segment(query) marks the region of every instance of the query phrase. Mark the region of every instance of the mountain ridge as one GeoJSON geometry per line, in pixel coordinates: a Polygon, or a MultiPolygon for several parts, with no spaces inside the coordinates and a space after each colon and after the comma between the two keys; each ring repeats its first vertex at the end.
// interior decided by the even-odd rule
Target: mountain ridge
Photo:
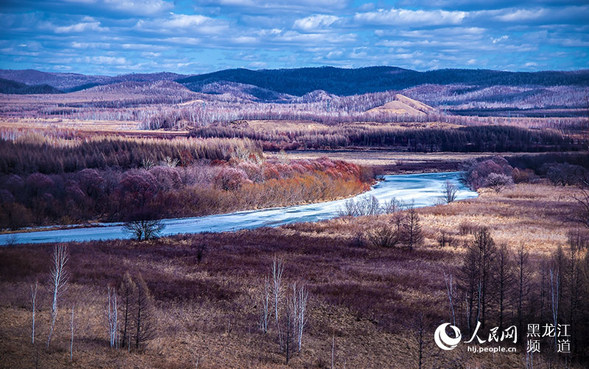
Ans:
{"type": "MultiPolygon", "coordinates": [[[[128,81],[146,82],[163,80],[175,81],[196,92],[206,92],[214,84],[234,87],[239,86],[262,95],[282,95],[303,96],[314,91],[320,90],[333,95],[346,96],[394,90],[400,90],[428,84],[437,85],[461,85],[478,87],[501,86],[574,86],[589,87],[589,70],[565,71],[512,72],[483,69],[442,69],[422,72],[397,67],[381,66],[373,66],[353,69],[330,67],[311,67],[288,69],[274,69],[252,70],[243,68],[227,69],[209,73],[188,76],[169,72],[128,74],[116,76],[108,76],[45,72],[30,69],[24,70],[0,70],[0,78],[30,85],[47,85],[63,92],[77,91],[92,87],[128,81]]],[[[0,92],[5,93],[4,89],[0,85],[0,92]]]]}

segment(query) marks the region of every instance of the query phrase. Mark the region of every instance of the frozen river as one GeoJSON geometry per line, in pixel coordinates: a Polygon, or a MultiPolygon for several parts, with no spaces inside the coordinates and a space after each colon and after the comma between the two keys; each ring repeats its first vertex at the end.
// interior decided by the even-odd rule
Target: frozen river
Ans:
{"type": "MultiPolygon", "coordinates": [[[[186,233],[221,232],[262,227],[272,227],[299,222],[313,222],[337,217],[346,200],[337,200],[328,202],[286,207],[255,210],[188,218],[165,219],[161,221],[166,225],[161,233],[163,236],[186,233]]],[[[355,200],[371,194],[376,197],[381,204],[394,198],[406,204],[413,203],[415,207],[431,206],[437,204],[440,200],[446,180],[455,184],[459,189],[455,200],[460,200],[477,197],[477,193],[470,190],[459,182],[459,172],[440,173],[413,174],[407,175],[387,175],[367,192],[356,196],[355,200]]],[[[131,234],[123,228],[122,223],[104,223],[99,226],[88,228],[76,228],[17,233],[0,235],[0,245],[20,243],[38,243],[125,239],[131,238],[131,234]]]]}

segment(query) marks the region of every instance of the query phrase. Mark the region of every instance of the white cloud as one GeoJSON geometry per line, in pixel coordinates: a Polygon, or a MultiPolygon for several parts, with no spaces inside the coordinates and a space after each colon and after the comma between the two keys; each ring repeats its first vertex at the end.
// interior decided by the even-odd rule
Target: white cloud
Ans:
{"type": "Polygon", "coordinates": [[[317,14],[301,19],[297,19],[294,23],[294,27],[304,31],[312,31],[326,28],[339,20],[340,18],[336,16],[328,15],[317,14]]]}
{"type": "Polygon", "coordinates": [[[223,21],[200,15],[195,15],[177,14],[171,13],[167,19],[139,20],[135,26],[137,29],[149,31],[163,31],[167,33],[182,32],[187,32],[205,34],[217,34],[225,31],[228,29],[228,25],[223,21]]]}
{"type": "Polygon", "coordinates": [[[316,33],[301,33],[294,31],[287,31],[276,36],[273,40],[284,42],[305,44],[306,43],[327,43],[331,44],[336,43],[343,43],[352,42],[356,41],[356,34],[338,34],[316,33]]]}
{"type": "Polygon", "coordinates": [[[173,8],[173,4],[163,0],[64,0],[68,2],[89,5],[93,5],[106,8],[113,10],[136,15],[153,15],[173,8]]]}
{"type": "Polygon", "coordinates": [[[512,9],[511,11],[507,11],[494,17],[495,19],[506,22],[511,22],[515,21],[517,22],[522,21],[526,21],[538,19],[546,16],[548,11],[545,9],[512,9]]]}
{"type": "MultiPolygon", "coordinates": [[[[100,22],[96,21],[89,22],[83,22],[75,24],[68,26],[55,26],[54,29],[55,33],[70,33],[90,31],[96,31],[101,32],[110,30],[108,28],[100,26],[100,22]]],[[[85,20],[89,20],[86,17],[85,20]]]]}
{"type": "Polygon", "coordinates": [[[358,22],[367,24],[386,25],[405,25],[412,26],[435,25],[453,25],[460,24],[468,14],[467,12],[459,11],[431,10],[420,10],[394,9],[389,10],[379,9],[377,11],[361,13],[356,13],[354,19],[358,22]]]}
{"type": "Polygon", "coordinates": [[[95,56],[93,57],[85,57],[84,60],[87,63],[99,64],[118,65],[126,64],[127,62],[126,58],[122,57],[106,56],[95,56]]]}
{"type": "Polygon", "coordinates": [[[503,41],[507,40],[510,37],[506,35],[505,35],[501,36],[502,37],[492,39],[492,43],[495,44],[500,42],[503,41]]]}
{"type": "Polygon", "coordinates": [[[295,2],[291,0],[273,0],[269,1],[247,0],[219,0],[215,1],[210,1],[211,4],[219,5],[234,6],[257,8],[264,8],[268,9],[285,8],[311,7],[316,8],[327,8],[331,9],[335,8],[340,9],[346,7],[348,2],[347,0],[299,0],[295,2]]]}

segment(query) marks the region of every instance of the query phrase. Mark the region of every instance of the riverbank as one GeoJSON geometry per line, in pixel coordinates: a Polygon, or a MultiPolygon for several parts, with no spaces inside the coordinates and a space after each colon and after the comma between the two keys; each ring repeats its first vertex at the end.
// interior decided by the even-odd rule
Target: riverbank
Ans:
{"type": "MultiPolygon", "coordinates": [[[[211,215],[202,217],[161,219],[161,223],[165,226],[161,233],[164,236],[185,233],[220,232],[233,231],[263,227],[272,227],[299,222],[312,222],[334,218],[338,216],[347,199],[295,206],[245,211],[226,214],[211,215]]],[[[357,200],[367,196],[373,196],[382,204],[394,198],[405,203],[416,207],[431,206],[439,202],[446,181],[452,181],[458,188],[456,200],[460,200],[477,196],[476,192],[471,191],[459,182],[459,172],[448,173],[436,173],[405,175],[392,175],[384,176],[383,180],[377,183],[368,191],[353,198],[357,200]]],[[[36,232],[25,232],[0,235],[0,244],[63,242],[77,242],[112,239],[127,239],[132,237],[121,223],[108,224],[103,222],[100,227],[74,228],[55,230],[43,230],[36,232]]]]}

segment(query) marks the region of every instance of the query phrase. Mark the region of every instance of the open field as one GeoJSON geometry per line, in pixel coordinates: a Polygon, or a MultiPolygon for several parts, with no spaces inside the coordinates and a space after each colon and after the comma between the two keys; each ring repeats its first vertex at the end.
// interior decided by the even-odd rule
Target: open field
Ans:
{"type": "MultiPolygon", "coordinates": [[[[524,244],[534,268],[560,246],[567,246],[567,231],[578,227],[568,216],[573,213],[575,188],[539,184],[523,184],[499,193],[484,190],[478,199],[418,210],[426,238],[423,245],[412,251],[401,248],[379,248],[358,245],[356,236],[391,216],[344,218],[312,224],[306,223],[272,229],[262,229],[232,233],[181,236],[145,242],[117,241],[70,245],[70,287],[63,300],[55,338],[49,350],[45,349],[49,303],[48,289],[42,286],[38,306],[37,347],[30,344],[30,284],[37,280],[44,286],[49,268],[48,256],[52,246],[20,246],[0,250],[1,311],[0,348],[3,368],[32,367],[37,359],[41,367],[130,367],[191,368],[198,361],[198,368],[284,367],[284,354],[280,352],[273,324],[266,335],[259,330],[261,288],[275,256],[284,261],[286,282],[305,283],[309,291],[308,322],[301,351],[293,356],[289,368],[327,367],[331,365],[332,343],[335,339],[334,360],[337,367],[404,368],[417,364],[416,320],[423,312],[425,323],[424,365],[428,367],[463,368],[522,367],[524,356],[520,345],[517,354],[470,354],[463,345],[450,353],[437,349],[430,338],[439,323],[448,320],[448,303],[442,273],[458,274],[465,250],[464,243],[472,241],[472,236],[461,232],[461,226],[488,226],[497,244],[506,243],[512,251],[524,244]],[[125,271],[143,276],[154,298],[156,334],[144,352],[109,349],[104,311],[107,286],[119,285],[125,271]],[[68,364],[69,322],[68,310],[75,301],[76,322],[74,361],[68,364]],[[444,230],[454,239],[451,246],[440,247],[437,240],[444,230]],[[201,260],[198,256],[199,249],[204,250],[201,260]]],[[[537,356],[534,367],[544,368],[550,358],[537,356]]]]}

